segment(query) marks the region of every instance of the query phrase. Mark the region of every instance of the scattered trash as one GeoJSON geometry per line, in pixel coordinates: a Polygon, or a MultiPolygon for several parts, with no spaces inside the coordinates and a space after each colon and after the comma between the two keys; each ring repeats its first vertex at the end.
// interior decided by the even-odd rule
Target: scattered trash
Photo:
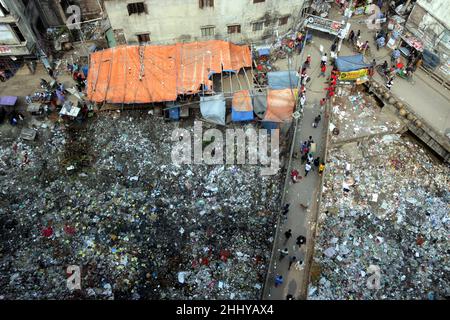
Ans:
{"type": "MultiPolygon", "coordinates": [[[[7,299],[69,299],[73,298],[104,299],[229,299],[260,299],[270,258],[281,191],[281,174],[273,176],[261,176],[259,165],[186,165],[178,167],[172,164],[171,153],[174,142],[170,138],[178,124],[148,115],[146,111],[124,111],[100,114],[85,125],[59,123],[39,129],[43,136],[32,144],[20,140],[0,139],[0,281],[3,296],[7,299]],[[80,266],[82,273],[82,290],[75,293],[67,289],[65,268],[70,265],[80,266]],[[20,274],[11,285],[12,274],[20,274]]],[[[186,124],[185,129],[193,134],[193,128],[186,124]]]]}
{"type": "Polygon", "coordinates": [[[355,144],[347,144],[329,149],[324,191],[321,203],[315,248],[314,264],[320,268],[320,276],[310,284],[309,299],[429,299],[428,292],[434,292],[433,298],[444,298],[450,294],[448,279],[448,237],[450,226],[450,192],[449,187],[450,171],[449,167],[433,159],[423,147],[407,136],[389,134],[388,136],[366,138],[355,144]],[[367,287],[368,277],[374,277],[376,273],[365,272],[370,265],[379,266],[380,276],[380,290],[374,290],[367,287]],[[364,155],[363,158],[355,157],[358,153],[364,155]],[[346,183],[342,189],[342,182],[346,183]]]}

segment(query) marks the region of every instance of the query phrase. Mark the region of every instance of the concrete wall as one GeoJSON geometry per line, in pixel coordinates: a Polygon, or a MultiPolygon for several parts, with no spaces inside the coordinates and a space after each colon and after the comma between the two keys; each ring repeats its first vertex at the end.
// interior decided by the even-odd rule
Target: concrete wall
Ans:
{"type": "Polygon", "coordinates": [[[169,0],[165,1],[147,0],[143,1],[146,5],[148,13],[128,15],[127,3],[139,2],[139,0],[105,0],[104,5],[114,31],[123,29],[126,41],[130,44],[137,44],[137,34],[150,33],[151,43],[170,43],[184,41],[199,41],[213,38],[229,40],[235,42],[257,41],[272,36],[274,28],[278,28],[280,33],[287,31],[296,19],[304,0],[267,0],[261,3],[254,4],[252,0],[215,0],[213,8],[206,7],[202,9],[199,8],[199,0],[169,0]],[[215,37],[201,37],[201,30],[202,26],[215,26],[215,37]],[[227,34],[227,25],[241,24],[241,34],[227,34]],[[264,21],[265,25],[262,31],[252,31],[252,22],[264,21]],[[288,24],[278,27],[278,18],[289,15],[288,24]]]}
{"type": "Polygon", "coordinates": [[[449,32],[449,26],[448,17],[450,17],[450,6],[447,0],[434,0],[429,3],[426,1],[418,1],[412,11],[407,22],[407,26],[417,29],[421,34],[421,38],[426,42],[433,46],[440,45],[450,49],[450,40],[447,35],[449,32]],[[443,15],[447,15],[447,19],[444,19],[443,15]]]}
{"type": "Polygon", "coordinates": [[[0,17],[0,24],[7,22],[15,21],[14,24],[17,25],[19,29],[24,37],[26,41],[24,42],[20,42],[18,37],[14,34],[16,39],[15,43],[8,44],[4,46],[0,44],[3,48],[0,52],[0,56],[10,56],[15,55],[19,56],[32,54],[36,44],[37,39],[35,35],[34,31],[31,27],[26,14],[26,9],[21,1],[13,0],[3,0],[5,4],[8,8],[10,12],[10,15],[4,17],[0,17]]]}
{"type": "Polygon", "coordinates": [[[450,23],[449,19],[450,15],[450,6],[448,0],[431,0],[433,1],[425,0],[418,0],[416,4],[420,6],[437,20],[440,22],[448,29],[450,28],[450,23]]]}

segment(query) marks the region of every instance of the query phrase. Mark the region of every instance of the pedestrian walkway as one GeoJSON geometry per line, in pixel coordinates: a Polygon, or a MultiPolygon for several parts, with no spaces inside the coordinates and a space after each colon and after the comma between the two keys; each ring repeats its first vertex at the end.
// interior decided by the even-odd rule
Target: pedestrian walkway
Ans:
{"type": "Polygon", "coordinates": [[[299,173],[299,179],[297,183],[290,181],[286,189],[285,202],[290,204],[289,211],[286,218],[282,219],[275,245],[274,254],[263,299],[284,300],[289,293],[296,299],[301,299],[300,293],[304,288],[305,270],[308,270],[306,258],[306,249],[311,241],[311,232],[309,225],[317,200],[320,182],[317,168],[313,165],[313,169],[305,178],[305,163],[301,164],[300,145],[311,136],[317,147],[315,157],[319,156],[322,160],[325,134],[324,129],[325,115],[320,106],[320,101],[325,95],[326,80],[329,76],[331,68],[327,68],[327,78],[318,78],[320,71],[320,53],[316,46],[307,46],[304,57],[310,54],[312,58],[311,67],[307,72],[311,79],[307,86],[307,101],[303,113],[303,118],[294,137],[294,156],[298,151],[298,156],[293,158],[288,174],[295,168],[299,173]],[[289,259],[294,255],[297,261],[304,261],[303,265],[298,268],[294,262],[289,270],[289,259]],[[296,244],[296,239],[300,234],[307,238],[306,243],[300,247],[296,244]],[[317,114],[321,114],[322,119],[317,128],[313,128],[312,124],[317,114]],[[279,262],[280,251],[287,248],[290,253],[279,262]],[[275,278],[278,274],[283,276],[283,283],[275,287],[275,278]],[[286,243],[284,234],[288,229],[292,229],[292,236],[286,243]]]}

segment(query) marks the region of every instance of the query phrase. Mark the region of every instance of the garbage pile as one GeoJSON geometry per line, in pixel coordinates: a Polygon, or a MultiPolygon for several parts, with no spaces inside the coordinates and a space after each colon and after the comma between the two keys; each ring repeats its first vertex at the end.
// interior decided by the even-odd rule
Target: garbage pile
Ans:
{"type": "Polygon", "coordinates": [[[339,142],[339,143],[363,137],[371,136],[376,134],[389,133],[395,133],[403,126],[394,114],[390,114],[381,108],[377,103],[373,97],[360,91],[356,91],[352,93],[350,89],[345,87],[341,87],[335,100],[332,109],[333,118],[332,119],[332,128],[336,127],[340,130],[338,135],[332,135],[331,138],[334,143],[339,142]]]}
{"type": "Polygon", "coordinates": [[[317,234],[309,291],[309,299],[440,299],[450,296],[449,264],[450,198],[449,184],[450,174],[449,167],[430,156],[427,151],[410,137],[397,135],[386,135],[363,142],[347,144],[329,151],[330,158],[327,167],[317,234]]]}
{"type": "MultiPolygon", "coordinates": [[[[134,111],[101,115],[86,124],[56,124],[46,129],[39,128],[39,139],[31,144],[15,139],[0,139],[0,274],[1,299],[256,299],[260,297],[270,257],[276,214],[279,206],[281,176],[260,176],[260,167],[249,165],[173,165],[171,159],[173,143],[171,133],[179,124],[134,111]],[[81,290],[72,290],[67,287],[67,267],[72,265],[81,267],[81,290]]],[[[185,128],[194,132],[187,122],[182,122],[185,128]]]]}

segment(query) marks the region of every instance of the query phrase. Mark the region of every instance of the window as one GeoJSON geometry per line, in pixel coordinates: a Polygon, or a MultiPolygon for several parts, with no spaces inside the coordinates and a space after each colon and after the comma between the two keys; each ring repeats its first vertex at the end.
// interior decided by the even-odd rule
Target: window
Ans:
{"type": "Polygon", "coordinates": [[[10,24],[11,28],[19,39],[21,43],[22,42],[25,42],[26,40],[22,33],[18,27],[18,26],[14,24],[10,24]]]}
{"type": "Polygon", "coordinates": [[[7,24],[0,24],[0,45],[7,44],[13,44],[17,42],[10,28],[7,24]]]}
{"type": "Polygon", "coordinates": [[[264,22],[256,22],[252,24],[252,30],[255,31],[259,31],[263,30],[264,22]]]}
{"type": "Polygon", "coordinates": [[[253,0],[254,5],[256,3],[262,3],[266,1],[264,0],[253,0]]]}
{"type": "Polygon", "coordinates": [[[203,9],[205,7],[214,7],[214,0],[199,0],[199,8],[203,9]]]}
{"type": "Polygon", "coordinates": [[[279,18],[278,26],[279,25],[286,25],[288,23],[289,17],[290,16],[284,16],[286,17],[279,18]]]}
{"type": "Polygon", "coordinates": [[[145,2],[139,2],[135,3],[131,3],[127,5],[127,7],[129,15],[136,14],[147,13],[146,7],[144,3],[145,2]]]}
{"type": "Polygon", "coordinates": [[[241,26],[239,25],[231,25],[233,26],[228,26],[228,34],[239,33],[241,33],[241,26]]]}
{"type": "Polygon", "coordinates": [[[202,27],[201,29],[201,33],[202,37],[214,36],[215,34],[215,27],[213,26],[205,26],[207,27],[202,27]]]}
{"type": "Polygon", "coordinates": [[[3,0],[0,0],[0,16],[5,16],[10,14],[9,10],[5,4],[3,0]]]}
{"type": "Polygon", "coordinates": [[[137,35],[137,36],[139,43],[146,43],[150,42],[150,34],[146,33],[147,34],[141,34],[137,35]]]}

